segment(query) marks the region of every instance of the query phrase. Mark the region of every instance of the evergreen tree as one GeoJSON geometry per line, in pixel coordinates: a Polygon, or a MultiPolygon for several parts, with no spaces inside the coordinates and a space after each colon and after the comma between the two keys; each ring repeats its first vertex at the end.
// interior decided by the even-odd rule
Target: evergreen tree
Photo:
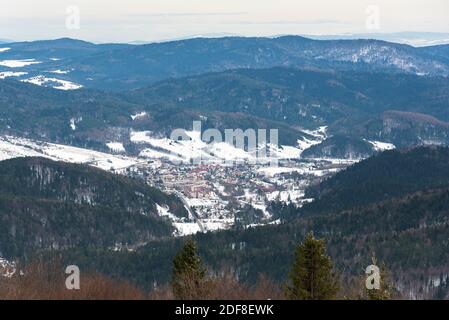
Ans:
{"type": "Polygon", "coordinates": [[[196,244],[193,240],[189,239],[181,250],[175,257],[173,261],[173,269],[171,282],[173,293],[176,299],[182,300],[195,299],[200,299],[204,298],[207,292],[208,282],[206,276],[206,269],[203,265],[201,259],[198,254],[196,244]]]}
{"type": "Polygon", "coordinates": [[[335,298],[339,289],[338,278],[333,271],[333,264],[331,259],[326,253],[326,248],[325,241],[314,238],[313,233],[309,233],[302,244],[298,246],[293,266],[289,276],[292,283],[287,288],[287,296],[293,300],[329,300],[335,298]]]}

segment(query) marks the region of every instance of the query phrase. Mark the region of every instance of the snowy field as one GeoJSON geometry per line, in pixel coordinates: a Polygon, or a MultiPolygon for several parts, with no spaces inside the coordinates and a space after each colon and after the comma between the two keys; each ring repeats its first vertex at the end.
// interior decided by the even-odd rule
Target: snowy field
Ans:
{"type": "Polygon", "coordinates": [[[0,160],[3,160],[20,157],[43,157],[58,161],[91,165],[107,171],[121,171],[138,163],[138,159],[122,156],[118,156],[106,153],[69,146],[42,142],[35,141],[28,139],[6,136],[0,137],[0,160]]]}

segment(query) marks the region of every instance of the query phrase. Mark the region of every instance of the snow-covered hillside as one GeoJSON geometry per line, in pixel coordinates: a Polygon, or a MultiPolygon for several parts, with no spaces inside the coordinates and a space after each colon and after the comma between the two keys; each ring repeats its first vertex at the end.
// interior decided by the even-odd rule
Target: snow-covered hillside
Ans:
{"type": "Polygon", "coordinates": [[[9,136],[0,136],[0,160],[4,160],[12,158],[23,157],[44,157],[52,160],[91,165],[106,170],[121,171],[134,165],[140,162],[138,159],[129,157],[113,155],[92,150],[63,145],[42,142],[21,138],[9,136]]]}
{"type": "Polygon", "coordinates": [[[355,64],[361,63],[381,68],[387,68],[389,67],[396,68],[404,72],[420,75],[426,75],[438,72],[445,73],[449,72],[449,67],[444,63],[420,57],[411,52],[408,52],[403,46],[395,46],[389,43],[375,42],[370,42],[372,43],[355,45],[352,47],[335,46],[315,57],[315,59],[322,60],[348,62],[355,64]]]}
{"type": "Polygon", "coordinates": [[[177,163],[189,163],[195,160],[202,163],[214,163],[240,161],[247,161],[251,163],[260,163],[269,162],[274,159],[279,160],[298,159],[304,150],[325,140],[327,136],[326,131],[326,127],[321,127],[316,130],[310,131],[305,130],[304,133],[313,138],[309,139],[304,137],[298,141],[296,146],[280,146],[269,144],[266,146],[259,146],[257,150],[244,150],[233,145],[223,142],[211,143],[209,144],[203,141],[199,132],[189,131],[184,132],[188,135],[190,140],[176,141],[166,138],[159,138],[149,131],[132,131],[130,135],[130,141],[136,144],[144,146],[140,153],[140,157],[149,158],[165,159],[177,163]],[[261,156],[260,152],[265,147],[267,156],[261,156]]]}

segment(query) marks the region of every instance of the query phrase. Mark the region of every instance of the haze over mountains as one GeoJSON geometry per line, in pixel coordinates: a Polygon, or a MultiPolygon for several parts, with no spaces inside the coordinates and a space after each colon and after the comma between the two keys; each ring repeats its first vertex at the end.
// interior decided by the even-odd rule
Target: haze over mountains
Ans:
{"type": "Polygon", "coordinates": [[[449,43],[449,33],[422,32],[404,31],[405,32],[383,33],[351,34],[329,35],[324,35],[304,36],[310,38],[319,40],[352,39],[374,39],[398,43],[406,44],[418,47],[425,46],[440,45],[449,43]]]}

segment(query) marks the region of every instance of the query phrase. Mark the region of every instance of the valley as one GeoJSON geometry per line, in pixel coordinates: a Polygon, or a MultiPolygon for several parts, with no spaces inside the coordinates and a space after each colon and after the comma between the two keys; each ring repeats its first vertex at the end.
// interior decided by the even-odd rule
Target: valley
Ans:
{"type": "Polygon", "coordinates": [[[270,38],[200,38],[152,44],[96,44],[69,38],[0,44],[0,273],[11,278],[18,263],[38,257],[56,257],[115,278],[125,279],[144,289],[157,289],[169,283],[172,259],[186,239],[194,239],[208,267],[218,273],[228,267],[240,282],[253,283],[264,273],[279,284],[286,280],[295,247],[310,230],[327,241],[329,252],[345,283],[355,282],[373,254],[387,264],[399,293],[407,299],[429,299],[446,296],[449,279],[447,250],[449,167],[449,45],[418,47],[376,40],[314,40],[293,35],[270,38]]]}
{"type": "Polygon", "coordinates": [[[248,156],[239,158],[246,151],[235,149],[235,156],[230,158],[229,150],[235,147],[229,146],[226,150],[227,154],[214,152],[215,158],[208,157],[207,162],[199,164],[191,164],[184,158],[201,152],[201,148],[194,149],[195,141],[185,146],[188,153],[184,155],[179,147],[174,148],[179,152],[171,155],[169,150],[158,147],[158,156],[155,156],[149,151],[158,146],[149,144],[137,157],[100,152],[92,150],[8,136],[0,137],[0,149],[1,161],[21,157],[44,157],[52,160],[80,164],[84,164],[114,173],[136,178],[169,194],[175,195],[181,199],[189,213],[189,217],[178,217],[167,208],[158,207],[158,214],[169,219],[176,230],[174,235],[183,236],[191,234],[231,228],[235,225],[238,213],[245,214],[250,208],[257,211],[246,219],[245,226],[252,226],[277,223],[268,209],[270,202],[278,200],[300,206],[311,199],[306,199],[304,192],[306,187],[323,179],[356,162],[361,159],[297,159],[300,153],[299,148],[289,159],[285,154],[275,153],[279,156],[277,165],[248,163],[248,156]]]}

